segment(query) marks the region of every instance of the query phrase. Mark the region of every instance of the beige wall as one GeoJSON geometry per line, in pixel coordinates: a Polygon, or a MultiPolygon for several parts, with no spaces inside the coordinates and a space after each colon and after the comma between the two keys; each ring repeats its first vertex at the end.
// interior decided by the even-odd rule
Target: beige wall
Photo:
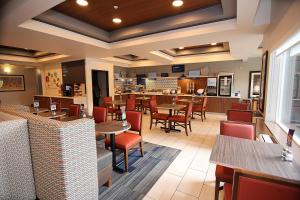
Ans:
{"type": "Polygon", "coordinates": [[[53,63],[44,65],[41,68],[42,77],[43,95],[57,96],[59,96],[61,95],[61,91],[60,86],[59,87],[57,86],[63,84],[62,83],[62,70],[61,63],[53,63]],[[57,78],[53,77],[51,77],[49,78],[49,82],[46,81],[46,75],[47,77],[49,72],[52,76],[55,72],[57,74],[57,78]],[[54,82],[54,78],[56,82],[57,83],[59,83],[56,85],[54,82]],[[58,78],[58,82],[57,81],[58,78]]]}
{"type": "MultiPolygon", "coordinates": [[[[235,83],[233,89],[236,92],[240,91],[242,98],[248,98],[249,74],[250,71],[261,71],[261,58],[249,58],[246,62],[238,60],[236,61],[229,61],[215,62],[203,63],[185,64],[185,74],[187,75],[189,71],[194,70],[200,70],[200,68],[207,67],[209,75],[216,75],[220,72],[227,72],[235,74],[235,83]]],[[[160,76],[160,73],[165,73],[163,72],[169,73],[170,76],[179,76],[183,73],[172,74],[171,65],[164,65],[166,66],[145,67],[127,68],[127,74],[133,73],[142,74],[146,74],[150,72],[157,72],[158,76],[160,76]]],[[[120,71],[119,69],[118,67],[118,71],[120,71]]]]}
{"type": "MultiPolygon", "coordinates": [[[[3,104],[17,104],[28,105],[32,104],[34,95],[37,94],[37,69],[35,68],[31,68],[30,66],[26,67],[27,66],[22,66],[10,65],[9,67],[11,70],[10,74],[9,72],[8,74],[15,75],[24,75],[25,81],[25,91],[7,92],[0,92],[0,98],[3,104]]],[[[0,74],[7,74],[4,72],[4,68],[9,66],[6,65],[4,66],[0,66],[0,74]]]]}
{"type": "Polygon", "coordinates": [[[108,71],[109,87],[109,96],[114,96],[114,75],[113,77],[114,69],[113,64],[101,60],[90,58],[86,58],[85,63],[86,84],[87,94],[87,100],[88,112],[91,116],[93,108],[93,99],[92,80],[92,70],[95,70],[108,71]]]}

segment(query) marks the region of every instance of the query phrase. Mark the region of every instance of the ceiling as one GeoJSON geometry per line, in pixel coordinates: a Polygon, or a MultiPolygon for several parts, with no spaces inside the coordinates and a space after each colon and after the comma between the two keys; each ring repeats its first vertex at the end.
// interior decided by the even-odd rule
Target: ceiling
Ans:
{"type": "MultiPolygon", "coordinates": [[[[220,0],[221,4],[217,4],[203,9],[194,10],[146,22],[142,24],[133,25],[110,31],[105,30],[52,9],[68,1],[61,0],[42,1],[38,0],[9,0],[0,10],[1,15],[0,22],[0,45],[11,46],[38,50],[44,52],[52,52],[78,59],[89,58],[100,60],[105,63],[113,63],[118,66],[131,67],[156,66],[189,63],[197,63],[233,60],[247,60],[248,58],[261,56],[261,49],[257,49],[262,43],[264,33],[269,24],[265,17],[262,13],[268,13],[268,6],[260,6],[261,0],[220,0]],[[184,52],[204,49],[203,45],[214,43],[223,43],[228,42],[228,51],[223,52],[188,54],[180,56],[175,55],[184,52]],[[123,55],[133,55],[144,59],[135,61],[122,59],[123,55]],[[176,54],[171,55],[162,51],[175,51],[176,54]],[[186,47],[184,51],[176,51],[181,46],[186,47]],[[255,24],[261,16],[261,23],[255,24]]],[[[8,60],[8,57],[0,56],[0,60],[8,60]]],[[[184,0],[185,6],[190,0],[184,0]]],[[[59,61],[54,58],[51,62],[59,61]]],[[[88,7],[79,7],[83,10],[88,7]]],[[[93,0],[88,0],[90,5],[93,0]]],[[[10,57],[14,61],[16,57],[10,57]]]]}
{"type": "Polygon", "coordinates": [[[23,57],[36,58],[42,58],[55,55],[57,54],[53,53],[52,53],[40,51],[22,48],[12,47],[0,45],[0,54],[4,55],[17,56],[23,57]]]}
{"type": "Polygon", "coordinates": [[[75,0],[68,0],[52,8],[59,12],[90,24],[107,31],[111,31],[122,28],[140,24],[154,20],[156,20],[195,10],[202,9],[212,6],[221,5],[221,0],[191,0],[185,1],[182,7],[172,7],[172,0],[103,0],[88,0],[89,3],[88,6],[84,7],[78,5],[75,0]],[[116,17],[122,18],[122,23],[118,24],[113,23],[112,19],[116,17]],[[118,6],[117,11],[113,6],[118,6]]]}
{"type": "Polygon", "coordinates": [[[115,58],[123,59],[129,61],[135,61],[148,60],[144,58],[142,58],[140,57],[132,54],[129,54],[125,55],[115,56],[115,58]]]}

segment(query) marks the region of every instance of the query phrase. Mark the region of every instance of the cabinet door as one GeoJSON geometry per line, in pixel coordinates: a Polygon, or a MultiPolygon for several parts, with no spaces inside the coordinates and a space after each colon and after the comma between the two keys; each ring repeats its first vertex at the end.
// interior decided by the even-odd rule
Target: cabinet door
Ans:
{"type": "Polygon", "coordinates": [[[207,111],[210,112],[222,113],[223,112],[222,105],[222,98],[213,97],[209,97],[207,103],[207,111]]]}

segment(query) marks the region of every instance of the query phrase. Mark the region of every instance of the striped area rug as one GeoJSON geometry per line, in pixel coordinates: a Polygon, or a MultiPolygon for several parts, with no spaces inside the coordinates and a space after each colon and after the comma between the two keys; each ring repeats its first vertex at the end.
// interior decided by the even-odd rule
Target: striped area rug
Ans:
{"type": "MultiPolygon", "coordinates": [[[[144,143],[144,157],[140,157],[139,147],[130,152],[129,157],[129,172],[121,174],[117,172],[113,172],[113,184],[110,188],[104,187],[100,188],[99,196],[98,200],[139,200],[143,198],[169,166],[177,156],[180,152],[180,150],[168,147],[158,145],[150,143],[144,143]]],[[[117,157],[118,165],[120,168],[124,169],[123,154],[121,154],[117,157]]]]}

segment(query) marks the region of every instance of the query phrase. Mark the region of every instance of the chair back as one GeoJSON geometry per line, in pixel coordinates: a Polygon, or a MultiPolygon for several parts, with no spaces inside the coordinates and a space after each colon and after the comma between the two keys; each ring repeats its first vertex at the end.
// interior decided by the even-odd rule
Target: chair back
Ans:
{"type": "Polygon", "coordinates": [[[134,111],[136,106],[135,102],[135,98],[128,98],[126,101],[126,110],[129,111],[134,111]]]}
{"type": "Polygon", "coordinates": [[[126,111],[126,119],[131,125],[131,130],[139,132],[140,136],[141,135],[142,121],[142,113],[137,111],[126,111]]]}
{"type": "Polygon", "coordinates": [[[136,95],[134,94],[129,94],[128,97],[128,99],[132,99],[136,100],[136,95]]]}
{"type": "Polygon", "coordinates": [[[190,118],[192,114],[193,104],[194,103],[189,102],[191,103],[188,103],[187,107],[186,105],[186,110],[185,115],[186,119],[190,118]]]}
{"type": "Polygon", "coordinates": [[[106,122],[107,120],[107,108],[103,107],[94,107],[93,110],[93,116],[96,124],[97,123],[106,122]]]}
{"type": "Polygon", "coordinates": [[[80,105],[78,104],[71,104],[69,107],[69,112],[68,114],[71,118],[71,116],[80,117],[80,105]]]}
{"type": "Polygon", "coordinates": [[[202,108],[205,109],[207,108],[207,104],[208,98],[206,97],[204,97],[203,101],[202,108]]]}
{"type": "Polygon", "coordinates": [[[230,121],[221,121],[220,124],[220,134],[223,135],[234,137],[242,138],[246,139],[255,140],[256,136],[256,128],[255,124],[251,123],[238,122],[230,121]]]}
{"type": "Polygon", "coordinates": [[[253,119],[252,120],[253,116],[253,112],[250,110],[228,110],[227,113],[227,120],[232,121],[247,122],[252,123],[253,119]]]}
{"type": "Polygon", "coordinates": [[[247,103],[243,103],[233,102],[231,105],[231,109],[240,110],[249,110],[249,104],[247,103]]]}
{"type": "Polygon", "coordinates": [[[150,100],[155,100],[156,102],[157,98],[156,95],[154,95],[150,97],[150,100]]]}
{"type": "Polygon", "coordinates": [[[158,112],[157,105],[157,101],[155,100],[150,100],[150,111],[151,115],[158,112]]]}
{"type": "Polygon", "coordinates": [[[103,97],[103,103],[105,104],[112,103],[112,97],[103,97]]]}
{"type": "Polygon", "coordinates": [[[300,186],[289,182],[258,176],[243,173],[239,172],[235,172],[234,179],[233,190],[233,200],[264,200],[268,199],[277,200],[299,200],[300,196],[300,186]]]}

